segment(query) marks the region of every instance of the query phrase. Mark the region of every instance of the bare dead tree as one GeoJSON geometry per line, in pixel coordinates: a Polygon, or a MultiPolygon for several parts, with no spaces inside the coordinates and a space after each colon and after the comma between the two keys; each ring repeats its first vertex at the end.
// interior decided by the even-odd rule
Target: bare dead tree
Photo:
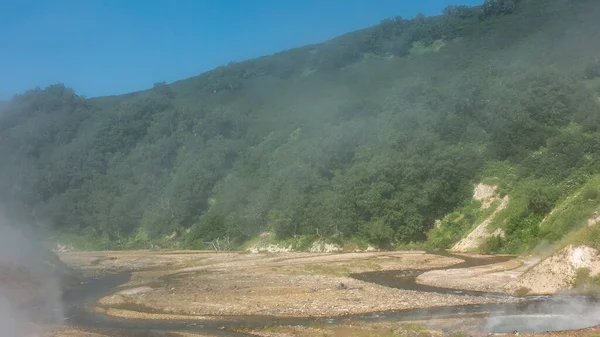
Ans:
{"type": "Polygon", "coordinates": [[[217,253],[219,252],[218,241],[216,245],[214,241],[210,241],[212,242],[204,242],[204,244],[212,246],[213,250],[217,253]]]}
{"type": "Polygon", "coordinates": [[[171,206],[170,200],[171,199],[166,197],[162,196],[160,198],[160,205],[162,209],[170,213],[172,219],[174,216],[174,212],[171,206]]]}
{"type": "Polygon", "coordinates": [[[216,238],[215,240],[208,242],[204,242],[204,244],[211,246],[213,250],[217,253],[224,251],[230,251],[232,247],[232,244],[229,237],[226,237],[222,239],[220,238],[216,238]]]}

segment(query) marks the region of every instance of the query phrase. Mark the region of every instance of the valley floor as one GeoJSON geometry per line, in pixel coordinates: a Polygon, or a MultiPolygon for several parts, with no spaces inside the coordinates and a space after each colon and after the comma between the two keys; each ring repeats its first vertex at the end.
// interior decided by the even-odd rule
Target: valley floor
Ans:
{"type": "MultiPolygon", "coordinates": [[[[393,288],[354,279],[350,274],[376,271],[438,269],[419,275],[417,282],[440,287],[495,292],[507,292],[506,286],[536,261],[532,259],[517,259],[481,267],[444,270],[462,261],[456,257],[437,255],[424,252],[377,252],[340,254],[300,253],[218,253],[199,251],[152,252],[142,251],[118,252],[117,251],[63,253],[60,258],[69,265],[83,271],[86,276],[99,276],[132,271],[129,281],[98,300],[91,309],[116,318],[196,322],[223,321],[245,317],[315,318],[341,316],[405,309],[492,303],[516,301],[509,298],[489,298],[456,294],[443,294],[393,288]]],[[[426,320],[407,322],[360,321],[349,318],[338,324],[307,324],[303,326],[280,324],[260,327],[237,324],[236,331],[262,336],[439,336],[458,333],[465,335],[483,334],[479,328],[485,320],[485,311],[478,315],[432,318],[426,320]]],[[[52,336],[124,336],[110,332],[90,332],[73,328],[63,328],[52,336]]],[[[575,332],[550,333],[559,336],[588,336],[599,333],[594,328],[575,332]]],[[[162,334],[177,336],[175,332],[162,334]]]]}

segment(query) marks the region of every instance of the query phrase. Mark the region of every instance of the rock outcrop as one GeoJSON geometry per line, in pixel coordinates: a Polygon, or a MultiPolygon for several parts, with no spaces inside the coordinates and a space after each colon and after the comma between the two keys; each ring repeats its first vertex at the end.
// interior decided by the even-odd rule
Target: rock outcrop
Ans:
{"type": "Polygon", "coordinates": [[[278,244],[269,244],[267,245],[255,245],[249,248],[248,249],[249,252],[254,253],[264,252],[273,253],[289,252],[293,251],[293,249],[291,245],[287,246],[283,246],[278,244]]]}
{"type": "Polygon", "coordinates": [[[490,207],[492,203],[498,199],[496,195],[497,186],[493,185],[489,185],[480,183],[475,186],[473,193],[473,199],[482,202],[482,209],[486,209],[490,207]]]}
{"type": "Polygon", "coordinates": [[[311,252],[321,252],[330,253],[343,251],[341,247],[335,244],[329,243],[322,241],[319,240],[314,242],[309,250],[311,252]]]}
{"type": "Polygon", "coordinates": [[[504,232],[499,228],[493,232],[490,232],[488,227],[491,222],[497,214],[499,212],[506,208],[509,201],[509,197],[505,196],[502,200],[500,205],[495,209],[493,213],[489,216],[482,222],[466,237],[455,244],[451,249],[451,251],[456,252],[468,252],[472,251],[477,250],[484,241],[490,237],[495,236],[504,236],[504,232]]]}
{"type": "Polygon", "coordinates": [[[600,222],[600,214],[599,216],[598,212],[594,212],[594,215],[590,218],[589,218],[587,223],[589,227],[593,227],[594,226],[598,223],[600,222]]]}

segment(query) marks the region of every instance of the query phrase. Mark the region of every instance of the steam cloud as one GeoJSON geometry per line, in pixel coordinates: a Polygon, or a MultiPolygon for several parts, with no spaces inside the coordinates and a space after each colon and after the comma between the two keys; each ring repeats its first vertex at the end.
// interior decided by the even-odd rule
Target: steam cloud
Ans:
{"type": "Polygon", "coordinates": [[[516,308],[515,312],[507,313],[500,315],[492,315],[488,320],[485,327],[487,331],[499,333],[509,333],[515,331],[526,333],[543,332],[561,330],[581,329],[595,326],[600,324],[600,303],[593,299],[584,297],[574,297],[560,297],[539,303],[520,309],[516,308]]]}
{"type": "Polygon", "coordinates": [[[42,333],[43,329],[62,321],[61,291],[59,280],[55,271],[56,266],[52,264],[52,253],[42,247],[33,232],[22,226],[18,227],[0,215],[0,337],[23,337],[42,333]]]}

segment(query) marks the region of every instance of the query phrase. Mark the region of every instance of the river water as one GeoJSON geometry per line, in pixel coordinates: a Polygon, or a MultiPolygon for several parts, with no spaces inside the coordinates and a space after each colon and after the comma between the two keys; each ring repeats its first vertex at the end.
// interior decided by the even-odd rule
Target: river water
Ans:
{"type": "MultiPolygon", "coordinates": [[[[598,306],[595,298],[580,296],[540,296],[518,297],[495,293],[457,290],[417,284],[416,277],[427,270],[396,270],[371,272],[352,274],[352,278],[393,288],[445,294],[478,296],[502,299],[519,299],[520,303],[499,303],[491,304],[425,308],[378,312],[340,317],[317,318],[258,316],[227,316],[227,319],[178,321],[167,320],[120,319],[87,309],[99,298],[113,292],[115,287],[128,282],[130,274],[126,273],[86,279],[66,294],[64,298],[66,309],[66,321],[71,325],[103,330],[118,330],[120,336],[164,336],[167,331],[195,332],[221,336],[248,336],[232,330],[236,327],[256,327],[286,325],[341,324],[348,320],[356,321],[373,322],[390,321],[395,322],[436,319],[461,315],[465,318],[484,314],[489,317],[480,331],[507,333],[515,331],[524,332],[537,332],[584,328],[600,324],[600,310],[596,311],[598,306]]],[[[466,257],[461,255],[456,257],[465,261],[461,263],[440,269],[468,268],[506,261],[512,258],[505,256],[489,258],[466,257]]],[[[452,256],[444,252],[438,255],[452,256]]]]}

